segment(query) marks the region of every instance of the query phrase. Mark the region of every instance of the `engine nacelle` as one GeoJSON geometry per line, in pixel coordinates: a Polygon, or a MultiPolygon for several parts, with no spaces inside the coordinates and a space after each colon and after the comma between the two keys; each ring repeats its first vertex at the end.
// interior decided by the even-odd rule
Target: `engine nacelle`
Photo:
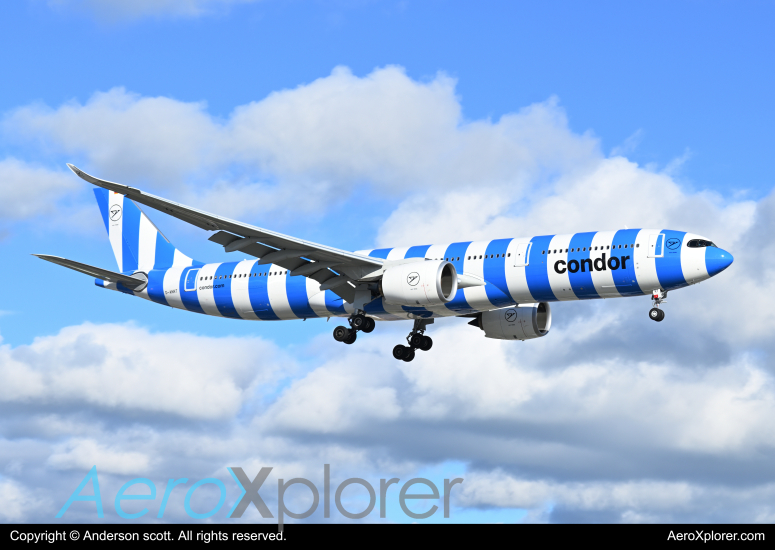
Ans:
{"type": "Polygon", "coordinates": [[[482,329],[488,338],[525,340],[545,336],[549,332],[551,324],[551,311],[549,303],[542,302],[530,304],[520,304],[514,307],[482,312],[472,324],[482,329]]]}
{"type": "Polygon", "coordinates": [[[450,301],[455,297],[458,287],[458,279],[456,269],[452,263],[445,261],[419,261],[396,265],[388,268],[384,273],[381,282],[381,290],[386,302],[397,305],[414,306],[428,306],[441,305],[450,301]]]}

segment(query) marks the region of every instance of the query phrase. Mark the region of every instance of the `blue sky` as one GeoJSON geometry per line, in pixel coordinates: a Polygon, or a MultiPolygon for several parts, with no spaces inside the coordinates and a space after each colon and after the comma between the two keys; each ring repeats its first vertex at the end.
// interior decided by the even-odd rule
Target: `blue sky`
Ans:
{"type": "MultiPolygon", "coordinates": [[[[96,459],[103,460],[109,484],[119,487],[132,475],[161,480],[171,476],[224,475],[226,465],[272,461],[293,475],[317,475],[323,462],[337,460],[342,474],[373,478],[439,471],[472,479],[456,504],[458,521],[773,521],[775,487],[766,461],[775,443],[767,418],[774,405],[771,332],[772,236],[771,128],[773,124],[772,2],[659,2],[635,7],[617,2],[509,2],[395,1],[209,1],[29,0],[6,5],[0,51],[5,84],[0,91],[0,259],[13,273],[0,292],[0,370],[8,388],[1,396],[0,493],[16,505],[0,518],[48,522],[96,459]],[[702,232],[736,255],[735,269],[706,284],[671,295],[668,316],[675,330],[647,323],[645,299],[558,305],[553,333],[540,341],[516,345],[486,340],[462,323],[438,323],[439,348],[409,369],[383,356],[408,328],[387,325],[355,351],[333,346],[331,322],[249,324],[188,314],[95,288],[89,278],[41,263],[30,253],[49,253],[111,268],[114,262],[90,189],[64,169],[65,161],[101,176],[276,230],[347,249],[653,225],[702,232]],[[222,398],[207,391],[213,374],[203,367],[191,375],[179,358],[183,348],[200,349],[205,358],[224,348],[233,364],[208,367],[226,380],[222,398]],[[77,373],[101,381],[126,380],[128,398],[105,398],[84,389],[77,373]],[[200,439],[225,450],[206,459],[177,455],[163,440],[189,445],[200,439]],[[175,397],[169,407],[130,397],[157,379],[175,397]],[[129,377],[123,339],[140,338],[135,360],[154,367],[129,377]],[[703,504],[711,498],[739,511],[731,518],[703,504]],[[201,415],[184,404],[192,398],[205,402],[201,415]],[[614,439],[614,433],[638,434],[639,441],[614,439]],[[53,479],[58,489],[51,497],[42,489],[53,479]]],[[[204,261],[228,258],[198,230],[152,211],[150,217],[181,250],[204,261]]]]}

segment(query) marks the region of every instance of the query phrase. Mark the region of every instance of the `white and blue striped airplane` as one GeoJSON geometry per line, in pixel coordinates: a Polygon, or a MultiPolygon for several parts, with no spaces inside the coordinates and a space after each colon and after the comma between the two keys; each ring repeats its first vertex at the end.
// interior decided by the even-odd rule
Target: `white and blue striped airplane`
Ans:
{"type": "Polygon", "coordinates": [[[665,312],[659,308],[669,291],[699,283],[721,272],[733,262],[733,256],[700,235],[665,229],[636,229],[463,242],[349,252],[303,240],[225,218],[151,195],[135,188],[95,178],[68,164],[73,173],[98,187],[94,191],[118,265],[118,273],[46,254],[38,257],[95,277],[95,285],[187,311],[246,320],[277,320],[347,317],[350,327],[339,326],[334,329],[334,339],[352,345],[359,331],[372,332],[376,320],[414,320],[414,326],[407,338],[408,346],[396,345],[392,353],[397,360],[412,361],[416,349],[428,351],[433,341],[424,333],[435,318],[453,316],[474,318],[469,324],[479,327],[488,338],[525,340],[545,336],[551,328],[550,302],[651,295],[653,303],[649,318],[661,322],[665,312]],[[146,205],[214,233],[209,239],[230,251],[252,256],[258,259],[219,263],[201,263],[181,253],[162,234],[136,204],[146,205]]]}

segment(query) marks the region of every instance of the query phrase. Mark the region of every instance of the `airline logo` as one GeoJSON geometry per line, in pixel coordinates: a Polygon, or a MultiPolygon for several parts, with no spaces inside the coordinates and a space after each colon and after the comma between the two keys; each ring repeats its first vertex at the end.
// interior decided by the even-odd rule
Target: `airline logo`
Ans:
{"type": "Polygon", "coordinates": [[[632,258],[629,256],[623,256],[619,257],[611,256],[606,263],[606,255],[604,252],[601,257],[593,260],[588,258],[580,261],[573,259],[568,262],[561,260],[555,262],[554,267],[555,272],[559,274],[563,274],[567,271],[571,273],[591,271],[605,271],[606,269],[617,270],[621,267],[623,269],[627,268],[626,262],[632,258]]]}
{"type": "Polygon", "coordinates": [[[411,272],[407,277],[407,283],[411,286],[416,286],[421,278],[417,272],[411,272]]]}

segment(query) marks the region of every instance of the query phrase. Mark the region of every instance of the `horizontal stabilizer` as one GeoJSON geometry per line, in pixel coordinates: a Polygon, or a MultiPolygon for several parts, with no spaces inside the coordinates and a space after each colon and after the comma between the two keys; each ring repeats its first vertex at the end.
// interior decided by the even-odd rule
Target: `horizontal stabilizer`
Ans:
{"type": "Polygon", "coordinates": [[[63,258],[49,255],[33,254],[33,255],[42,259],[68,268],[94,277],[108,282],[119,283],[134,291],[140,291],[144,289],[147,284],[147,278],[144,273],[139,273],[132,275],[126,275],[63,258]]]}

